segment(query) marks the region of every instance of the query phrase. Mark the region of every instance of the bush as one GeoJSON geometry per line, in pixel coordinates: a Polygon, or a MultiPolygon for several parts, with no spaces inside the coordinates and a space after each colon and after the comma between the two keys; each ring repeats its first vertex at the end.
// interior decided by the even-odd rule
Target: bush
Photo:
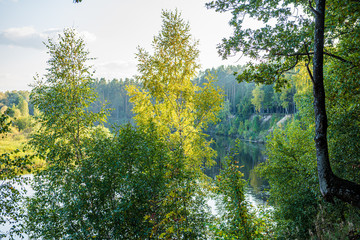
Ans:
{"type": "Polygon", "coordinates": [[[18,131],[22,131],[30,127],[31,127],[32,122],[31,121],[31,117],[27,116],[29,117],[20,117],[14,120],[13,122],[15,126],[20,130],[18,131]]]}
{"type": "Polygon", "coordinates": [[[232,150],[230,154],[225,159],[225,166],[216,178],[215,183],[217,191],[217,194],[220,198],[219,203],[220,212],[221,216],[212,228],[216,239],[242,239],[246,240],[259,239],[267,239],[266,235],[267,235],[269,228],[269,223],[249,210],[251,205],[245,200],[245,192],[246,182],[243,178],[243,173],[241,173],[239,163],[235,158],[238,154],[236,149],[240,147],[238,141],[236,148],[232,150]]]}
{"type": "Polygon", "coordinates": [[[64,169],[54,166],[35,177],[35,195],[29,202],[27,225],[30,237],[49,239],[84,239],[88,238],[101,239],[144,239],[165,237],[173,239],[178,238],[195,239],[205,234],[206,228],[207,211],[205,207],[204,198],[198,190],[196,182],[184,171],[183,160],[176,152],[170,152],[167,147],[152,130],[144,132],[127,125],[122,127],[114,136],[97,138],[92,144],[88,143],[86,157],[80,165],[74,169],[64,169]]]}
{"type": "Polygon", "coordinates": [[[324,201],[320,193],[317,175],[317,171],[315,147],[313,143],[313,138],[314,132],[313,127],[304,128],[302,122],[295,120],[282,129],[276,128],[268,139],[265,153],[268,157],[267,161],[257,167],[257,171],[260,172],[261,176],[268,180],[270,185],[270,203],[275,207],[274,216],[276,236],[281,239],[347,239],[347,234],[351,231],[360,231],[356,227],[360,219],[359,211],[344,203],[337,201],[333,205],[324,201]]]}

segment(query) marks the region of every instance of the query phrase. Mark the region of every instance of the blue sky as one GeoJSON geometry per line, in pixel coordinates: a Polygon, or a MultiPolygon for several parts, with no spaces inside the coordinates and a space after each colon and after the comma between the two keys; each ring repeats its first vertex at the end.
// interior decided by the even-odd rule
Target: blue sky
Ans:
{"type": "Polygon", "coordinates": [[[65,28],[74,27],[85,38],[91,57],[97,58],[92,63],[96,72],[95,76],[109,79],[131,77],[136,74],[136,63],[135,55],[137,45],[151,51],[151,41],[161,28],[161,9],[177,9],[181,11],[183,18],[190,23],[192,36],[200,41],[200,62],[203,69],[221,65],[242,64],[247,60],[243,58],[239,61],[237,56],[224,62],[217,54],[216,45],[221,42],[222,38],[231,35],[232,29],[227,25],[231,17],[229,13],[217,13],[213,10],[207,10],[204,5],[208,1],[202,0],[84,0],[79,4],[74,4],[72,0],[0,0],[0,91],[15,90],[30,90],[29,84],[33,83],[33,77],[36,73],[43,75],[46,70],[46,62],[49,57],[42,42],[49,37],[54,37],[65,28]]]}

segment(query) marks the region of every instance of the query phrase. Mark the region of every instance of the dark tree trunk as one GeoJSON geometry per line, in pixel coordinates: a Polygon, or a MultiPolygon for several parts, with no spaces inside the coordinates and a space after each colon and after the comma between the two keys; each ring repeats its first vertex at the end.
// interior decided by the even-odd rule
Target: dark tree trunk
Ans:
{"type": "Polygon", "coordinates": [[[325,0],[316,0],[315,23],[314,46],[313,69],[313,78],[314,84],[313,88],[314,100],[315,122],[315,138],[318,173],[320,188],[321,193],[327,201],[333,201],[333,198],[336,197],[355,206],[360,207],[360,185],[340,178],[334,175],[332,171],[329,159],[327,136],[327,118],[325,104],[325,93],[324,86],[323,65],[324,35],[325,9],[325,0]]]}

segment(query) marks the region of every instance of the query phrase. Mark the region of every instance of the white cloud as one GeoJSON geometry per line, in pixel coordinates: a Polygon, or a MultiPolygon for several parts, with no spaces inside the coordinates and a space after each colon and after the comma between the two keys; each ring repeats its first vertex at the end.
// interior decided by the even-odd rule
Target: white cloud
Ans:
{"type": "Polygon", "coordinates": [[[96,35],[87,31],[83,31],[79,32],[80,36],[87,42],[94,42],[96,39],[96,35]]]}
{"type": "MultiPolygon", "coordinates": [[[[17,46],[28,48],[42,49],[44,46],[43,42],[47,40],[49,37],[52,38],[57,37],[55,36],[63,31],[59,29],[48,29],[42,32],[38,32],[32,27],[21,27],[19,28],[9,28],[5,30],[0,32],[0,44],[4,45],[17,46]]],[[[87,42],[91,42],[96,40],[96,36],[88,31],[81,31],[77,33],[87,42]]]]}
{"type": "Polygon", "coordinates": [[[109,79],[114,78],[122,78],[133,77],[133,75],[137,74],[137,70],[136,66],[137,62],[135,61],[126,61],[118,60],[116,61],[112,61],[100,63],[95,63],[94,67],[96,71],[96,76],[99,77],[104,77],[109,79]]]}
{"type": "Polygon", "coordinates": [[[46,35],[42,33],[38,33],[34,28],[30,27],[22,27],[20,28],[10,28],[0,32],[0,44],[17,46],[35,48],[42,48],[43,46],[42,42],[46,39],[46,35]]]}

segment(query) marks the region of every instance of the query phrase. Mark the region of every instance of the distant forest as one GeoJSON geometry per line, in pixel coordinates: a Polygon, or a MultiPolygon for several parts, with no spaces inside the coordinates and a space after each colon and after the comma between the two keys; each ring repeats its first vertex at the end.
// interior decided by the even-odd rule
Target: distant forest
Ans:
{"type": "MultiPolygon", "coordinates": [[[[263,117],[270,114],[278,116],[277,120],[283,115],[288,114],[292,114],[296,112],[296,105],[294,99],[296,91],[295,85],[291,84],[280,92],[276,92],[272,85],[256,85],[255,83],[237,82],[233,73],[242,71],[244,67],[239,65],[237,66],[223,66],[206,70],[199,73],[197,78],[192,81],[200,86],[205,82],[206,75],[210,74],[218,80],[214,83],[225,92],[225,100],[223,108],[219,115],[220,121],[214,126],[210,126],[208,131],[224,135],[228,135],[239,136],[243,138],[254,139],[260,130],[257,123],[263,117]]],[[[98,112],[104,104],[112,111],[108,117],[107,128],[114,124],[122,124],[133,121],[132,105],[129,101],[129,97],[126,91],[126,86],[130,84],[142,84],[133,79],[116,79],[108,80],[104,78],[95,79],[92,86],[97,94],[97,100],[91,106],[89,110],[93,112],[98,112]]],[[[30,91],[8,91],[6,92],[0,92],[0,112],[9,111],[9,116],[14,118],[13,123],[19,130],[24,129],[31,123],[25,119],[27,115],[35,115],[36,111],[29,100],[30,91]]],[[[293,76],[290,73],[289,80],[293,76]]],[[[267,130],[269,126],[262,128],[267,130]]]]}
{"type": "MultiPolygon", "coordinates": [[[[237,82],[233,73],[242,71],[244,67],[239,65],[237,66],[223,66],[206,70],[199,73],[197,78],[192,81],[200,86],[205,82],[205,78],[209,73],[217,79],[215,85],[222,89],[225,94],[225,102],[222,110],[219,115],[221,121],[215,126],[210,126],[209,131],[217,134],[239,136],[243,138],[255,138],[259,131],[251,121],[257,121],[262,116],[271,114],[279,117],[286,114],[294,114],[296,111],[296,105],[294,99],[296,91],[295,85],[291,84],[280,92],[276,92],[272,85],[255,85],[255,83],[237,82]]],[[[108,124],[120,124],[132,122],[133,113],[132,112],[132,105],[129,101],[129,96],[127,95],[125,87],[131,83],[138,83],[133,79],[119,79],[107,80],[102,78],[95,81],[93,86],[98,95],[98,100],[91,106],[91,111],[97,112],[103,104],[112,110],[108,120],[108,124]]],[[[268,130],[269,126],[262,128],[268,130]]]]}

